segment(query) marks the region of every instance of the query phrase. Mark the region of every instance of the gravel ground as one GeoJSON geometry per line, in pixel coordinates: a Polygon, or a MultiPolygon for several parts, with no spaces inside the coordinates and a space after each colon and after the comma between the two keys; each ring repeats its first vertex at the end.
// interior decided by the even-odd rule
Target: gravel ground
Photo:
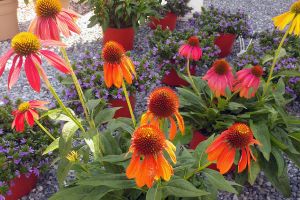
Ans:
{"type": "MultiPolygon", "coordinates": [[[[286,10],[294,0],[225,0],[221,1],[217,0],[205,0],[204,5],[206,7],[211,4],[223,9],[228,9],[235,11],[239,9],[244,11],[249,14],[253,22],[253,27],[255,31],[260,31],[266,29],[272,28],[270,21],[272,17],[286,10]]],[[[79,36],[73,36],[65,41],[68,45],[75,47],[68,49],[75,55],[85,50],[83,48],[90,48],[101,47],[101,41],[97,40],[103,36],[99,26],[87,29],[88,20],[92,14],[91,12],[87,12],[89,8],[78,8],[79,12],[83,14],[82,18],[77,21],[82,30],[82,34],[79,36]],[[75,44],[82,44],[83,42],[89,46],[82,45],[81,49],[75,44]]],[[[239,196],[220,192],[219,199],[223,199],[230,200],[230,199],[239,200],[265,199],[270,200],[284,199],[281,194],[277,192],[261,173],[254,186],[249,186],[245,187],[243,193],[239,196]]],[[[0,79],[0,99],[2,95],[7,95],[14,99],[22,97],[25,100],[30,100],[33,96],[37,99],[45,100],[46,99],[51,100],[51,96],[45,88],[42,89],[41,93],[34,93],[27,83],[27,80],[25,79],[23,74],[18,82],[10,92],[7,92],[7,72],[10,68],[7,68],[5,73],[0,79]],[[19,95],[21,91],[23,95],[19,95]]],[[[58,190],[57,181],[55,177],[56,170],[53,167],[48,173],[41,176],[37,186],[27,197],[22,198],[22,200],[45,200],[58,190]]],[[[292,188],[292,196],[289,200],[300,200],[300,171],[292,162],[288,161],[288,171],[290,176],[292,188]]],[[[27,6],[24,5],[23,0],[19,0],[20,3],[18,15],[20,23],[20,30],[24,32],[35,15],[32,13],[33,5],[31,4],[27,6]]],[[[55,78],[56,70],[55,70],[46,64],[43,65],[53,85],[59,93],[63,90],[62,86],[55,78]]],[[[139,94],[136,110],[140,113],[144,109],[145,99],[148,94],[139,94]]],[[[138,31],[137,40],[143,40],[150,30],[145,26],[138,31]]],[[[10,41],[0,42],[0,55],[10,47],[10,41]]],[[[142,54],[142,49],[137,49],[134,53],[142,54]]],[[[299,104],[296,104],[297,113],[299,113],[299,104]]]]}

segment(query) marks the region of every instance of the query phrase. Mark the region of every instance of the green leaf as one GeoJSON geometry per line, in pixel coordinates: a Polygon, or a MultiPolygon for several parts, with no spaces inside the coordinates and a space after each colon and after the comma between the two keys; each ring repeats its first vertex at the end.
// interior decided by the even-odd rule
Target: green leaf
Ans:
{"type": "Polygon", "coordinates": [[[207,148],[212,142],[214,139],[214,135],[211,136],[207,139],[199,144],[195,150],[194,153],[194,155],[198,164],[197,168],[198,167],[199,168],[205,165],[209,162],[207,159],[207,153],[205,152],[207,148]]]}
{"type": "Polygon", "coordinates": [[[261,151],[266,159],[269,160],[271,151],[271,143],[269,130],[266,124],[266,121],[261,121],[254,123],[251,119],[250,124],[250,126],[252,130],[255,137],[262,145],[259,146],[260,151],[261,151]]]}
{"type": "Polygon", "coordinates": [[[68,200],[66,199],[75,200],[99,200],[103,198],[106,194],[112,191],[113,191],[113,189],[105,186],[94,187],[83,185],[78,185],[80,186],[71,187],[63,189],[56,193],[51,197],[50,196],[49,200],[68,200]]]}
{"type": "Polygon", "coordinates": [[[274,75],[273,79],[279,77],[283,76],[288,77],[298,77],[300,76],[300,72],[299,71],[291,70],[286,70],[278,72],[276,75],[274,75]]]}
{"type": "Polygon", "coordinates": [[[252,185],[253,185],[257,177],[260,172],[260,167],[258,162],[253,161],[251,162],[250,171],[248,173],[248,182],[252,185]]]}
{"type": "Polygon", "coordinates": [[[299,142],[300,142],[300,132],[296,132],[289,134],[289,138],[290,137],[294,139],[299,142]]]}
{"type": "Polygon", "coordinates": [[[267,54],[263,57],[262,62],[263,65],[266,63],[272,60],[273,60],[274,57],[271,55],[267,54]]]}
{"type": "Polygon", "coordinates": [[[126,176],[125,174],[116,174],[109,173],[105,174],[98,174],[94,175],[91,177],[83,180],[79,180],[78,183],[80,185],[99,186],[105,186],[116,189],[122,189],[135,188],[136,186],[136,184],[134,180],[129,180],[126,176]]]}
{"type": "Polygon", "coordinates": [[[108,155],[103,157],[98,160],[101,162],[116,163],[118,163],[123,162],[128,160],[131,158],[128,156],[126,156],[125,152],[124,154],[118,155],[108,155]]]}
{"type": "Polygon", "coordinates": [[[166,196],[185,197],[198,197],[210,194],[205,191],[198,189],[191,183],[184,179],[176,177],[173,177],[169,182],[165,182],[162,187],[163,192],[166,196]]]}
{"type": "Polygon", "coordinates": [[[67,158],[62,158],[58,163],[57,174],[57,178],[60,188],[62,188],[64,184],[64,181],[68,174],[70,169],[71,169],[72,165],[73,164],[66,159],[67,158]]]}
{"type": "Polygon", "coordinates": [[[274,157],[276,161],[277,165],[277,176],[279,177],[283,174],[284,170],[285,164],[284,158],[281,152],[276,148],[272,148],[272,154],[274,157]]]}
{"type": "Polygon", "coordinates": [[[234,111],[237,110],[243,109],[247,109],[243,104],[234,102],[230,102],[228,105],[228,107],[229,109],[234,111]]]}
{"type": "Polygon", "coordinates": [[[162,198],[162,192],[160,188],[159,189],[159,184],[156,184],[156,185],[149,189],[146,195],[146,200],[161,200],[162,198]]]}
{"type": "Polygon", "coordinates": [[[238,194],[235,188],[218,172],[207,168],[202,171],[205,176],[210,183],[215,187],[220,190],[225,191],[232,193],[238,194]]]}
{"type": "Polygon", "coordinates": [[[59,121],[72,121],[69,117],[64,114],[64,112],[60,109],[53,109],[55,110],[51,110],[44,115],[47,115],[50,119],[54,120],[59,121]]]}
{"type": "Polygon", "coordinates": [[[86,103],[89,110],[90,111],[94,110],[99,104],[101,101],[101,99],[91,99],[90,101],[89,99],[87,103],[86,103]]]}
{"type": "Polygon", "coordinates": [[[59,139],[61,138],[56,138],[46,149],[43,153],[42,155],[48,154],[48,153],[53,151],[59,147],[59,139]]]}
{"type": "Polygon", "coordinates": [[[119,107],[117,108],[107,108],[102,110],[96,115],[94,120],[96,124],[97,127],[101,125],[102,124],[106,123],[113,119],[114,116],[116,111],[120,109],[119,107]]]}
{"type": "Polygon", "coordinates": [[[76,131],[77,131],[79,127],[74,123],[76,122],[70,121],[66,123],[65,123],[62,129],[62,137],[66,138],[67,141],[70,138],[71,139],[76,131]]]}

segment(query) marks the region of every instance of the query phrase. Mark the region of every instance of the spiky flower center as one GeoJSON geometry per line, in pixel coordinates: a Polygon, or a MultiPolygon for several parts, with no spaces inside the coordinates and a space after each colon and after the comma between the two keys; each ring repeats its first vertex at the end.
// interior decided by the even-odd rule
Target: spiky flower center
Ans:
{"type": "Polygon", "coordinates": [[[199,45],[199,38],[196,36],[191,36],[188,40],[188,44],[194,47],[198,47],[199,45]]]}
{"type": "Polygon", "coordinates": [[[230,145],[235,148],[242,148],[248,146],[251,141],[252,137],[253,139],[253,134],[250,128],[250,127],[245,124],[241,123],[236,123],[229,127],[228,131],[227,140],[230,145]]]}
{"type": "Polygon", "coordinates": [[[263,68],[260,66],[253,66],[251,69],[252,74],[259,78],[260,77],[263,75],[263,68]]]}
{"type": "Polygon", "coordinates": [[[79,157],[78,152],[76,151],[71,151],[66,157],[70,162],[74,162],[78,161],[79,157]]]}
{"type": "Polygon", "coordinates": [[[224,59],[220,59],[220,60],[215,61],[213,65],[214,69],[217,74],[222,75],[226,74],[230,69],[230,66],[228,62],[224,59]]]}
{"type": "Polygon", "coordinates": [[[37,16],[44,17],[53,17],[60,12],[61,12],[62,8],[61,2],[58,0],[37,0],[35,8],[37,16]]]}
{"type": "Polygon", "coordinates": [[[118,43],[113,41],[110,41],[105,44],[105,45],[102,52],[102,56],[105,62],[114,64],[117,63],[121,63],[121,59],[125,52],[124,48],[119,44],[118,43]]]}
{"type": "Polygon", "coordinates": [[[162,151],[165,146],[165,137],[163,133],[157,128],[154,126],[150,125],[146,125],[140,127],[134,132],[132,142],[133,147],[141,154],[144,155],[155,155],[162,151]]]}
{"type": "Polygon", "coordinates": [[[178,109],[179,105],[179,101],[178,97],[175,92],[171,89],[167,87],[161,87],[156,89],[150,94],[148,102],[148,107],[149,111],[155,115],[156,117],[163,118],[169,117],[173,115],[178,109]]]}
{"type": "Polygon", "coordinates": [[[15,52],[20,55],[24,56],[28,55],[32,53],[37,53],[40,48],[41,48],[41,44],[37,37],[33,34],[28,32],[22,32],[18,34],[12,39],[11,45],[15,52]]]}
{"type": "Polygon", "coordinates": [[[293,4],[292,5],[290,9],[291,11],[295,13],[300,14],[300,0],[298,1],[293,4]]]}
{"type": "Polygon", "coordinates": [[[29,102],[25,102],[21,103],[18,107],[18,111],[23,112],[27,111],[30,107],[30,106],[29,102]]]}

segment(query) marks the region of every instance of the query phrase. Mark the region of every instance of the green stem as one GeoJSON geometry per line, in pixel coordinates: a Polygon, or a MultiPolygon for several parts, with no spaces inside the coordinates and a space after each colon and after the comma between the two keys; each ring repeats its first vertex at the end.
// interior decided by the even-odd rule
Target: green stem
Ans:
{"type": "Polygon", "coordinates": [[[52,135],[39,121],[35,119],[36,120],[34,120],[37,125],[52,139],[54,142],[55,139],[52,135]]]}
{"type": "Polygon", "coordinates": [[[136,127],[136,121],[133,111],[130,101],[126,87],[124,80],[123,79],[122,86],[124,93],[128,106],[132,120],[134,127],[136,127]]]}
{"type": "Polygon", "coordinates": [[[188,55],[187,62],[187,67],[186,65],[187,69],[187,72],[188,76],[190,79],[192,87],[197,94],[199,97],[200,95],[199,91],[198,91],[193,79],[191,74],[190,71],[190,60],[188,55]]]}
{"type": "Polygon", "coordinates": [[[65,48],[63,47],[60,48],[60,49],[63,56],[66,62],[66,63],[71,71],[71,76],[73,80],[75,87],[79,97],[79,99],[82,105],[84,112],[85,115],[87,120],[92,128],[95,128],[95,124],[93,120],[93,119],[90,118],[89,112],[87,107],[85,98],[83,92],[76,75],[72,67],[69,59],[65,48]]]}
{"type": "Polygon", "coordinates": [[[81,124],[73,115],[64,104],[58,95],[48,79],[46,78],[44,78],[45,83],[49,90],[52,94],[58,103],[61,108],[70,119],[85,133],[85,130],[81,124]]]}
{"type": "Polygon", "coordinates": [[[186,180],[190,179],[193,175],[198,173],[212,164],[212,162],[210,162],[206,163],[206,164],[202,166],[198,166],[200,167],[192,172],[192,173],[185,177],[186,180]]]}
{"type": "Polygon", "coordinates": [[[278,59],[278,57],[280,53],[280,52],[285,40],[287,37],[289,33],[290,27],[291,29],[291,25],[287,30],[282,39],[275,53],[273,61],[271,67],[268,78],[263,91],[262,100],[263,98],[266,94],[269,88],[270,83],[273,77],[273,75],[274,69],[278,59]]]}

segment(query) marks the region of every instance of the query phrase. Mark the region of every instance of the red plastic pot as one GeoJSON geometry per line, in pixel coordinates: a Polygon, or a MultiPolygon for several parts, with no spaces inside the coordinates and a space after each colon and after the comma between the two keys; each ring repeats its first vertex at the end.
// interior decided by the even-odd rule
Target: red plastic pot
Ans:
{"type": "MultiPolygon", "coordinates": [[[[119,117],[131,118],[130,112],[126,100],[118,99],[111,99],[113,100],[109,100],[109,104],[110,103],[112,107],[122,107],[118,110],[117,110],[114,116],[114,118],[121,118],[119,117]]],[[[129,96],[129,97],[131,104],[132,108],[134,109],[136,101],[136,100],[135,96],[129,96]]]]}
{"type": "MultiPolygon", "coordinates": [[[[207,139],[208,137],[204,135],[199,131],[194,131],[193,133],[193,137],[190,143],[189,142],[189,147],[192,149],[196,149],[199,144],[207,139]]],[[[213,164],[209,165],[208,168],[218,171],[217,166],[214,162],[213,164]]],[[[234,171],[235,169],[235,165],[232,165],[232,166],[229,172],[234,171]]]]}
{"type": "Polygon", "coordinates": [[[232,50],[236,37],[236,35],[234,34],[229,34],[225,33],[225,34],[222,33],[216,38],[214,43],[219,47],[221,51],[219,55],[220,58],[223,58],[231,54],[232,50]]]}
{"type": "Polygon", "coordinates": [[[172,31],[176,28],[177,17],[176,14],[170,12],[168,13],[167,13],[165,17],[161,19],[158,19],[153,17],[152,16],[151,21],[149,25],[152,30],[156,29],[159,24],[162,28],[164,30],[168,28],[172,31]]]}
{"type": "MultiPolygon", "coordinates": [[[[169,72],[168,74],[165,74],[162,80],[162,84],[163,83],[170,86],[189,86],[189,83],[180,77],[179,76],[174,68],[172,68],[169,72]]],[[[195,75],[196,71],[195,68],[190,68],[190,71],[192,75],[195,75]]]]}
{"type": "Polygon", "coordinates": [[[120,28],[122,29],[114,28],[108,28],[104,31],[104,35],[103,42],[104,44],[109,41],[113,41],[117,42],[123,46],[126,51],[132,50],[133,49],[135,33],[135,32],[132,26],[128,28],[120,28]]]}
{"type": "Polygon", "coordinates": [[[36,186],[37,182],[37,176],[32,173],[28,178],[25,174],[23,174],[19,177],[14,178],[10,183],[10,187],[9,190],[10,190],[12,194],[10,195],[5,196],[5,200],[17,200],[29,194],[34,187],[36,186]]]}

